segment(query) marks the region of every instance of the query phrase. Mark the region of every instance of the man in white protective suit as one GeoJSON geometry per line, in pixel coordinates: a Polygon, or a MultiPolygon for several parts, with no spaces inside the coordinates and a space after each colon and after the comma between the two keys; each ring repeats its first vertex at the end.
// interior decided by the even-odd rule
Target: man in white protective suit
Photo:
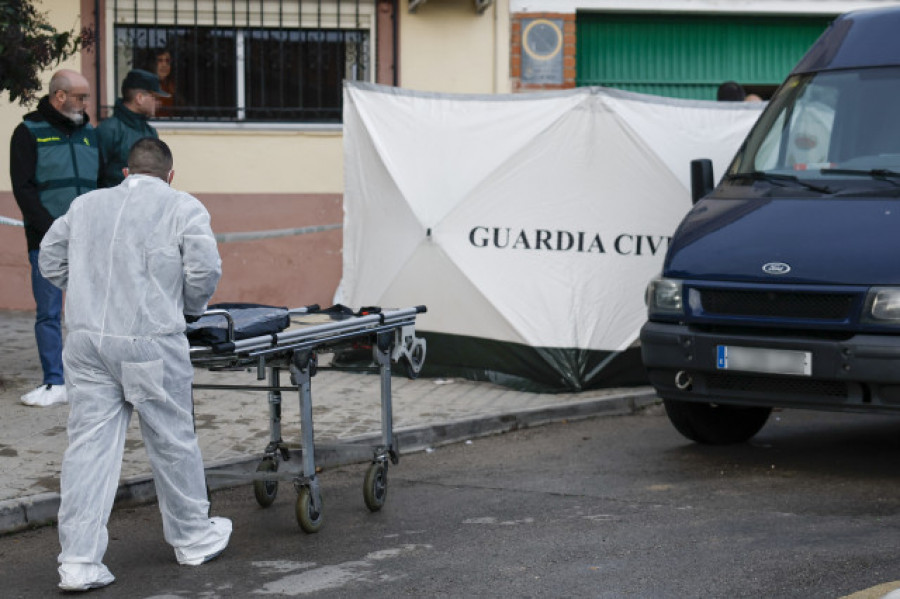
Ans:
{"type": "Polygon", "coordinates": [[[59,521],[61,589],[79,591],[106,586],[115,579],[102,562],[108,543],[107,524],[118,485],[127,427],[133,410],[138,410],[142,435],[154,476],[166,542],[173,546],[178,564],[199,565],[219,555],[227,546],[233,525],[227,518],[210,518],[203,464],[193,424],[191,388],[193,373],[185,331],[186,319],[203,313],[221,275],[221,263],[207,210],[192,195],[172,189],[172,155],[165,142],[146,137],[136,142],[130,151],[124,181],[115,187],[93,191],[76,198],[67,213],[55,221],[41,243],[39,266],[44,277],[67,292],[65,308],[68,333],[63,353],[66,387],[69,399],[68,444],[62,463],[59,521]]]}

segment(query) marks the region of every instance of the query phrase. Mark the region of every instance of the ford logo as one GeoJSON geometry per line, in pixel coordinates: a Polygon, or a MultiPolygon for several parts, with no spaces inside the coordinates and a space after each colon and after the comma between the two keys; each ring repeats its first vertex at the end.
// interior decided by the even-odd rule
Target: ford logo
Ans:
{"type": "Polygon", "coordinates": [[[782,275],[788,273],[791,269],[790,265],[780,262],[771,262],[763,265],[762,269],[765,273],[773,275],[782,275]]]}

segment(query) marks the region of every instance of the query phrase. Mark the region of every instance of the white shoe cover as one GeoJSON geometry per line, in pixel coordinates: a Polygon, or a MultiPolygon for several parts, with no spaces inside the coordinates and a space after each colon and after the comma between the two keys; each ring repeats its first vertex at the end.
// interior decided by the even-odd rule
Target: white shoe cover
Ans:
{"type": "Polygon", "coordinates": [[[48,385],[42,385],[36,389],[22,396],[21,400],[23,404],[36,407],[45,407],[57,404],[63,404],[67,403],[67,397],[65,385],[48,385]]]}
{"type": "Polygon", "coordinates": [[[116,579],[103,564],[91,564],[70,563],[61,565],[58,569],[61,579],[59,584],[59,588],[66,591],[84,591],[104,587],[112,583],[116,579]]]}
{"type": "Polygon", "coordinates": [[[176,547],[175,552],[178,563],[182,565],[198,566],[214,559],[224,551],[228,544],[232,530],[232,522],[228,518],[214,517],[209,519],[210,529],[206,539],[189,547],[176,547]]]}

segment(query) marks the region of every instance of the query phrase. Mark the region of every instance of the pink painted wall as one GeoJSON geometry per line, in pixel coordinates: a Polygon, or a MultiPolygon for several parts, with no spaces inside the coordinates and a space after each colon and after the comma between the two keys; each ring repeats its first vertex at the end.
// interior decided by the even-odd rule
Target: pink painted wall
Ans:
{"type": "MultiPolygon", "coordinates": [[[[336,230],[268,239],[220,243],[219,249],[223,262],[223,276],[212,302],[256,302],[293,307],[315,303],[325,306],[331,305],[334,292],[340,280],[342,265],[342,231],[336,230]]],[[[217,233],[256,232],[324,225],[341,224],[343,220],[342,199],[340,194],[196,194],[211,213],[213,230],[217,233]]],[[[0,224],[0,309],[35,309],[30,289],[30,269],[27,258],[24,229],[0,224]]],[[[21,215],[10,192],[0,192],[0,215],[20,219],[21,215]]]]}
{"type": "MultiPolygon", "coordinates": [[[[338,229],[329,231],[269,239],[220,243],[219,249],[223,262],[223,276],[213,302],[257,302],[294,307],[315,303],[330,306],[342,272],[342,231],[338,229]]],[[[336,194],[275,194],[237,195],[198,194],[198,198],[205,204],[211,215],[213,229],[216,233],[266,231],[343,223],[342,195],[336,194]]]]}
{"type": "MultiPolygon", "coordinates": [[[[23,228],[0,224],[0,308],[5,309],[33,310],[35,306],[30,287],[30,267],[27,256],[27,245],[23,228]]],[[[21,220],[21,214],[11,192],[0,192],[0,216],[21,220]]]]}

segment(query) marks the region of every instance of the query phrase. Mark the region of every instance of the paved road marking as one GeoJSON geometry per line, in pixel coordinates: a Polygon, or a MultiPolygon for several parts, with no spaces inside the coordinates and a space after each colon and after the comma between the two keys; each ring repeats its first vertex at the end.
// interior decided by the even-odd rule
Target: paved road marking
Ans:
{"type": "Polygon", "coordinates": [[[318,566],[312,562],[254,562],[253,565],[259,567],[267,573],[272,572],[279,574],[301,571],[264,584],[263,588],[255,590],[253,594],[268,594],[294,596],[339,588],[357,581],[366,582],[388,581],[392,579],[391,575],[376,571],[377,562],[396,558],[412,552],[431,549],[431,544],[405,544],[398,547],[371,552],[361,560],[345,562],[333,565],[318,566]]]}

